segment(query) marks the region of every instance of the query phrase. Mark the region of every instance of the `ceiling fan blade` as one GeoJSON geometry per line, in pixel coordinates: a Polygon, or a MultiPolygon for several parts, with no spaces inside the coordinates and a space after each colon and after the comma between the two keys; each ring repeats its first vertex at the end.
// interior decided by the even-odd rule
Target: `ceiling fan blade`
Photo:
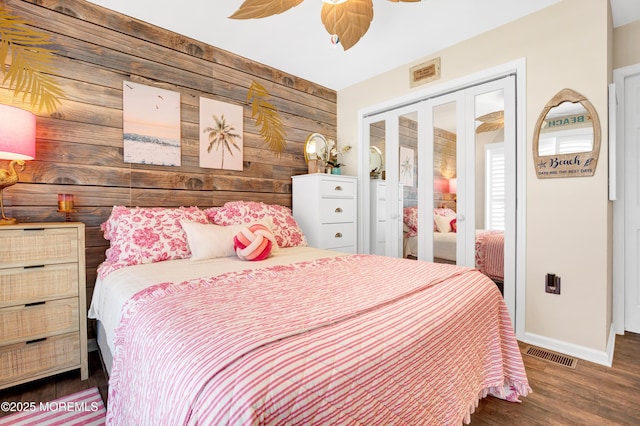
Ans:
{"type": "Polygon", "coordinates": [[[488,122],[503,121],[504,119],[504,111],[501,110],[499,111],[492,112],[476,118],[476,120],[484,122],[488,122]]]}
{"type": "Polygon", "coordinates": [[[321,14],[321,19],[328,33],[332,35],[337,33],[339,41],[345,51],[354,46],[367,31],[373,18],[373,4],[372,0],[350,0],[340,4],[333,4],[323,3],[321,14]]]}
{"type": "Polygon", "coordinates": [[[263,18],[284,12],[300,4],[304,0],[245,0],[238,10],[228,18],[237,19],[242,19],[263,18]]]}
{"type": "Polygon", "coordinates": [[[480,133],[494,131],[501,129],[505,126],[503,122],[484,122],[486,123],[481,123],[476,129],[476,133],[480,133]]]}
{"type": "Polygon", "coordinates": [[[504,110],[494,111],[495,112],[488,113],[476,118],[476,120],[482,122],[476,129],[476,133],[480,133],[484,132],[495,131],[504,128],[504,110]]]}

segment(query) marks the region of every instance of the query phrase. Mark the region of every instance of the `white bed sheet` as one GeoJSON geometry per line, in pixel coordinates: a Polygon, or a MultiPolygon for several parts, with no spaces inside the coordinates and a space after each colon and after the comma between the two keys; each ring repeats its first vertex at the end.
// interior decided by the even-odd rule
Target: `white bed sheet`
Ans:
{"type": "MultiPolygon", "coordinates": [[[[446,233],[434,232],[434,257],[448,260],[456,262],[456,233],[446,233]]],[[[404,237],[404,257],[410,256],[418,257],[418,236],[404,237]]]]}
{"type": "Polygon", "coordinates": [[[452,232],[446,233],[434,232],[434,257],[448,260],[456,262],[456,252],[457,248],[456,240],[457,234],[452,232]]]}
{"type": "MultiPolygon", "coordinates": [[[[448,233],[434,232],[434,257],[455,262],[456,260],[456,252],[457,248],[456,241],[457,234],[453,232],[448,233]]],[[[404,257],[411,255],[418,258],[418,250],[417,246],[418,242],[418,236],[413,236],[411,237],[405,237],[404,242],[404,257]]],[[[476,235],[482,234],[486,230],[476,229],[476,235]]]]}
{"type": "Polygon", "coordinates": [[[134,295],[141,290],[152,285],[165,282],[181,282],[186,280],[217,275],[222,273],[267,267],[342,255],[347,254],[338,252],[308,247],[292,247],[279,249],[270,257],[262,261],[242,261],[237,256],[196,261],[185,259],[138,265],[121,268],[111,273],[104,280],[97,279],[88,315],[88,317],[100,321],[104,328],[106,340],[110,350],[114,354],[114,347],[113,343],[116,329],[120,321],[122,309],[126,302],[134,295]]]}

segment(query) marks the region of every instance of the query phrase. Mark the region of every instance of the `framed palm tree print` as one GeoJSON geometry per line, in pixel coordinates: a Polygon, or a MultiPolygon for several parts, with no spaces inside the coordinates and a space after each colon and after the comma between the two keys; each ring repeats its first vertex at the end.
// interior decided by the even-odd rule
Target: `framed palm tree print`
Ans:
{"type": "Polygon", "coordinates": [[[200,134],[199,141],[199,167],[233,170],[243,170],[243,107],[206,98],[200,98],[199,107],[200,134]]]}

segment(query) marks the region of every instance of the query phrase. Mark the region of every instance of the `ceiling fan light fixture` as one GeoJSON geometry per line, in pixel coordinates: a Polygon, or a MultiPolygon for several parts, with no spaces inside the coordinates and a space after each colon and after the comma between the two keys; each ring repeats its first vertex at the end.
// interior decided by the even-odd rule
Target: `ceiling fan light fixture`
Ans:
{"type": "MultiPolygon", "coordinates": [[[[322,0],[321,20],[326,30],[332,37],[331,41],[334,46],[340,44],[345,51],[355,45],[368,30],[373,17],[373,0],[322,0]]],[[[262,18],[279,14],[301,4],[304,0],[244,0],[240,8],[228,18],[235,19],[253,19],[262,18]]],[[[422,0],[388,0],[395,3],[402,2],[418,2],[422,0]]]]}

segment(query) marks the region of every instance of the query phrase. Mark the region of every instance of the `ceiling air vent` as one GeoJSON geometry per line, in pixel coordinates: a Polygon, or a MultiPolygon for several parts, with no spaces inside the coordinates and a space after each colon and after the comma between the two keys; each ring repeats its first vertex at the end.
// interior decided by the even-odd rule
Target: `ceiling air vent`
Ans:
{"type": "Polygon", "coordinates": [[[567,367],[571,368],[575,368],[577,364],[577,359],[575,358],[553,352],[543,349],[530,346],[529,345],[524,353],[529,356],[548,361],[567,367]]]}

